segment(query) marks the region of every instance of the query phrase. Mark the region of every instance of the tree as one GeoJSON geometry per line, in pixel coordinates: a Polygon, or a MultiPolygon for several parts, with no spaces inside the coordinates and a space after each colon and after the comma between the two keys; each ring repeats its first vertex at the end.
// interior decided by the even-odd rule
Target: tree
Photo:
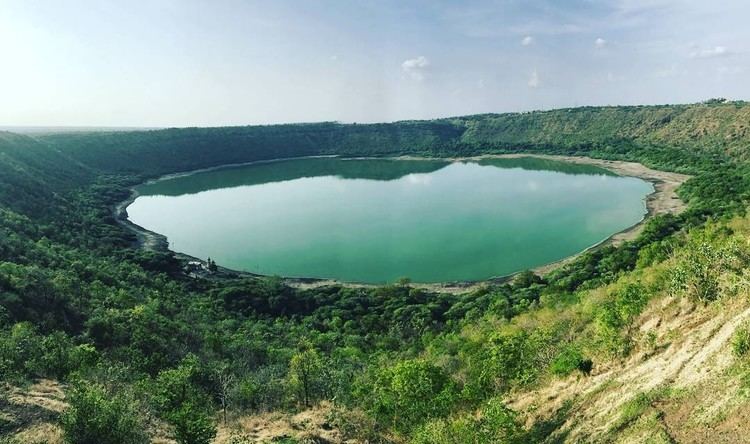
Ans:
{"type": "Polygon", "coordinates": [[[232,394],[235,383],[235,378],[233,374],[229,372],[229,370],[225,365],[223,367],[215,370],[217,386],[217,395],[222,409],[223,421],[226,425],[227,419],[227,409],[230,403],[230,399],[232,394]]]}
{"type": "Polygon", "coordinates": [[[204,409],[191,402],[186,402],[180,406],[178,410],[171,412],[168,416],[170,422],[174,427],[174,437],[179,444],[210,444],[216,434],[216,427],[209,415],[204,409]]]}
{"type": "Polygon", "coordinates": [[[529,270],[525,270],[517,274],[512,280],[512,284],[515,289],[519,289],[531,287],[533,285],[543,284],[544,280],[534,272],[529,270]]]}
{"type": "Polygon", "coordinates": [[[290,362],[289,373],[290,384],[294,388],[306,407],[310,407],[310,402],[313,398],[315,394],[314,392],[321,380],[323,367],[320,355],[309,341],[302,341],[298,351],[292,358],[290,362]]]}
{"type": "Polygon", "coordinates": [[[174,428],[174,438],[181,444],[208,444],[216,434],[216,428],[210,415],[211,403],[207,394],[196,384],[196,380],[200,378],[199,363],[195,355],[189,355],[182,361],[178,367],[160,372],[156,381],[156,386],[155,402],[160,413],[174,428]]]}
{"type": "Polygon", "coordinates": [[[612,295],[612,299],[602,304],[597,313],[597,328],[600,342],[609,354],[616,356],[624,356],[631,350],[634,321],[645,307],[650,297],[649,291],[641,284],[627,283],[617,289],[612,295]]]}

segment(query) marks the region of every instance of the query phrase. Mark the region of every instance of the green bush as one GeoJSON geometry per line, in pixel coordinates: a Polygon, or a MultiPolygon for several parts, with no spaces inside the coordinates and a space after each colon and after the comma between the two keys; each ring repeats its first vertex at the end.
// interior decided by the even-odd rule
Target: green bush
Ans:
{"type": "Polygon", "coordinates": [[[201,371],[201,365],[196,355],[187,355],[177,367],[160,372],[156,379],[153,397],[153,402],[159,414],[173,426],[175,439],[181,444],[208,444],[216,434],[216,428],[210,413],[212,406],[210,397],[200,385],[203,375],[201,371]]]}
{"type": "Polygon", "coordinates": [[[597,315],[597,341],[604,351],[613,356],[626,356],[632,348],[633,324],[635,319],[644,309],[650,298],[650,293],[643,285],[628,283],[614,291],[610,300],[606,301],[599,309],[597,315]]]}
{"type": "Polygon", "coordinates": [[[37,377],[64,379],[77,370],[93,367],[99,359],[99,355],[94,347],[88,344],[75,345],[71,337],[61,331],[55,331],[46,336],[39,333],[38,329],[29,322],[21,322],[13,325],[6,329],[0,329],[0,379],[13,380],[20,380],[37,377]]]}
{"type": "Polygon", "coordinates": [[[255,411],[268,411],[281,408],[288,404],[289,390],[287,386],[286,370],[282,365],[263,366],[262,367],[244,376],[234,387],[231,395],[235,405],[239,409],[255,411]]]}
{"type": "Polygon", "coordinates": [[[491,337],[487,349],[489,355],[487,363],[494,372],[493,377],[498,378],[503,386],[514,384],[526,384],[535,378],[539,370],[536,365],[534,358],[539,346],[539,338],[524,331],[496,334],[491,337]]]}
{"type": "Polygon", "coordinates": [[[708,226],[707,228],[692,235],[685,246],[677,256],[677,263],[671,272],[670,291],[675,296],[686,296],[694,300],[706,303],[719,299],[722,275],[736,271],[743,267],[746,261],[745,253],[740,249],[739,244],[735,239],[720,236],[716,227],[708,226]]]}
{"type": "Polygon", "coordinates": [[[178,410],[171,412],[168,416],[169,421],[174,427],[174,437],[179,444],[208,444],[212,441],[216,434],[216,427],[212,419],[205,410],[189,402],[183,404],[178,410]]]}
{"type": "Polygon", "coordinates": [[[732,340],[732,351],[735,356],[739,357],[743,357],[747,355],[750,350],[750,326],[747,322],[736,329],[733,335],[732,340]]]}
{"type": "Polygon", "coordinates": [[[550,367],[551,373],[558,376],[566,376],[576,370],[578,370],[587,375],[591,372],[592,366],[592,361],[584,357],[579,347],[572,345],[568,345],[561,351],[553,361],[550,367]]]}
{"type": "Polygon", "coordinates": [[[619,432],[625,429],[639,419],[648,411],[652,409],[655,403],[661,400],[668,399],[676,394],[673,390],[666,387],[661,386],[646,392],[642,392],[637,394],[629,400],[622,404],[619,417],[611,424],[610,432],[619,432]]]}
{"type": "Polygon", "coordinates": [[[384,442],[388,442],[381,436],[382,430],[375,420],[364,412],[358,409],[345,408],[339,407],[331,410],[326,419],[327,423],[340,432],[343,439],[374,444],[384,442]]]}
{"type": "Polygon", "coordinates": [[[127,394],[110,392],[100,385],[87,383],[78,383],[72,391],[65,395],[69,406],[62,414],[60,420],[65,442],[71,444],[144,444],[149,442],[144,421],[141,415],[142,407],[127,394]]]}
{"type": "Polygon", "coordinates": [[[482,443],[512,444],[525,442],[522,428],[516,419],[516,413],[510,409],[498,398],[493,398],[487,402],[480,411],[478,416],[471,414],[452,419],[440,419],[431,421],[418,428],[414,433],[411,440],[411,444],[449,444],[482,443]]]}

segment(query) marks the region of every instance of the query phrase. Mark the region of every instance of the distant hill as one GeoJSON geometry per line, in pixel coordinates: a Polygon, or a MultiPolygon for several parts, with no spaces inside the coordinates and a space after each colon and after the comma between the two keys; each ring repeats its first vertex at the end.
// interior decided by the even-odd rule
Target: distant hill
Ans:
{"type": "Polygon", "coordinates": [[[608,151],[612,154],[625,155],[628,150],[654,147],[705,152],[745,160],[750,142],[750,105],[746,102],[721,102],[708,104],[614,107],[587,107],[523,113],[489,114],[424,121],[408,121],[380,124],[357,124],[323,123],[211,128],[191,128],[142,131],[109,131],[36,134],[35,139],[58,149],[82,164],[109,173],[117,172],[157,174],[264,159],[326,154],[357,156],[378,156],[408,154],[458,155],[489,151],[550,150],[571,152],[608,151]]]}

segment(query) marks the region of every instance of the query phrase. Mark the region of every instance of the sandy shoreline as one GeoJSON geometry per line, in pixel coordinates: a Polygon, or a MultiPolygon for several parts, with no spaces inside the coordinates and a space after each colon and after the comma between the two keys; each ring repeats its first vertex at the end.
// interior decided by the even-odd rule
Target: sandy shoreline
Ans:
{"type": "MultiPolygon", "coordinates": [[[[675,190],[691,176],[655,170],[636,162],[608,160],[585,157],[517,153],[519,154],[486,155],[457,158],[430,158],[410,156],[390,157],[395,160],[440,160],[454,162],[476,161],[493,158],[516,158],[531,157],[577,164],[591,165],[601,167],[621,176],[636,177],[650,182],[655,190],[646,197],[646,213],[640,222],[597,243],[578,253],[555,262],[537,267],[532,270],[543,275],[571,261],[586,251],[606,245],[617,245],[637,237],[642,230],[645,222],[650,216],[670,213],[678,214],[686,208],[685,203],[680,200],[675,190]]],[[[166,236],[150,231],[131,222],[128,218],[126,209],[138,196],[137,190],[132,188],[130,197],[113,208],[114,217],[123,226],[136,234],[139,247],[159,251],[167,251],[169,245],[166,236]]],[[[415,287],[444,292],[464,292],[491,282],[500,282],[507,280],[510,276],[501,276],[481,281],[451,282],[422,284],[418,283],[410,284],[415,287]]],[[[310,288],[337,284],[355,287],[377,287],[378,285],[342,282],[336,280],[309,278],[291,278],[284,278],[288,284],[300,288],[310,288]]],[[[148,183],[227,167],[269,162],[290,159],[275,159],[271,160],[207,168],[194,171],[170,174],[147,182],[148,183]]],[[[223,272],[243,276],[259,276],[252,273],[220,268],[223,272]]],[[[189,260],[202,260],[182,253],[174,252],[178,258],[189,260]]]]}
{"type": "Polygon", "coordinates": [[[640,222],[607,238],[577,254],[533,269],[538,274],[543,275],[571,261],[583,253],[592,249],[607,245],[619,245],[627,241],[635,239],[642,231],[646,221],[652,216],[666,214],[678,214],[685,210],[686,205],[679,197],[676,192],[677,188],[692,176],[688,175],[651,169],[639,163],[635,162],[608,160],[585,157],[550,155],[538,155],[510,154],[509,155],[487,156],[483,157],[511,158],[530,157],[561,161],[569,163],[592,165],[607,169],[619,175],[639,178],[649,182],[653,185],[654,191],[646,197],[646,213],[640,222]]]}

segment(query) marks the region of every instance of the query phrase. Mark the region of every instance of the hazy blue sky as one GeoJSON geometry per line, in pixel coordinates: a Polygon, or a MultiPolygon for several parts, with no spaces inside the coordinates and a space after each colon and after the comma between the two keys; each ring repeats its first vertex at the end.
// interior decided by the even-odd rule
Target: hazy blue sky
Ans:
{"type": "Polygon", "coordinates": [[[715,96],[750,100],[750,0],[565,0],[402,1],[209,1],[169,0],[67,1],[0,0],[0,125],[204,126],[330,120],[366,122],[587,105],[692,102],[715,96]]]}

